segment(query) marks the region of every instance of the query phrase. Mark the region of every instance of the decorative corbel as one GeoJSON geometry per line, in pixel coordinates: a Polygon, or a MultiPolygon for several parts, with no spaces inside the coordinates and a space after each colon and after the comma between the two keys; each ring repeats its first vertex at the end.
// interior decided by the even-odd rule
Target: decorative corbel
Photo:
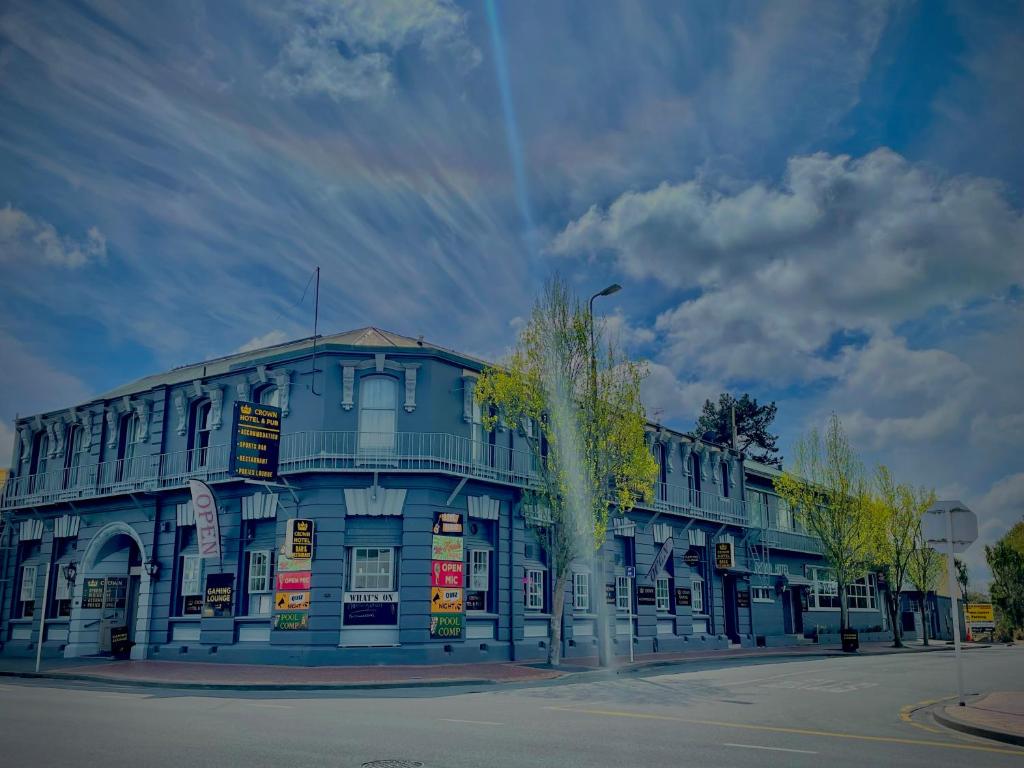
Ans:
{"type": "Polygon", "coordinates": [[[26,424],[18,428],[18,433],[19,439],[17,445],[20,446],[19,455],[16,461],[27,460],[31,460],[31,453],[32,433],[31,429],[26,424]]]}
{"type": "Polygon", "coordinates": [[[404,407],[406,411],[410,413],[414,411],[416,407],[416,391],[417,375],[419,364],[404,364],[405,378],[405,400],[404,407]]]}
{"type": "Polygon", "coordinates": [[[715,448],[710,451],[710,459],[712,479],[715,484],[720,484],[721,479],[719,469],[720,465],[723,460],[723,456],[721,452],[715,448]]]}
{"type": "Polygon", "coordinates": [[[205,392],[203,384],[201,379],[195,379],[192,381],[193,393],[193,397],[197,399],[203,397],[205,392]]]}
{"type": "Polygon", "coordinates": [[[214,430],[222,428],[222,413],[224,392],[222,387],[218,385],[212,385],[205,388],[209,396],[211,405],[210,412],[210,428],[214,430]]]}
{"type": "Polygon", "coordinates": [[[53,457],[57,455],[57,442],[55,430],[56,422],[52,421],[45,422],[44,428],[48,438],[47,445],[47,457],[53,457]]]}
{"type": "Polygon", "coordinates": [[[265,364],[259,364],[256,369],[256,375],[258,383],[263,384],[267,383],[268,379],[266,368],[265,364]]]}
{"type": "Polygon", "coordinates": [[[682,458],[682,465],[684,474],[688,476],[691,474],[690,458],[693,448],[693,444],[688,441],[684,440],[680,442],[680,447],[682,458]]]}
{"type": "Polygon", "coordinates": [[[176,431],[179,436],[185,436],[187,428],[187,402],[184,390],[178,390],[175,394],[173,400],[174,406],[177,416],[178,421],[176,427],[176,431]]]}
{"type": "Polygon", "coordinates": [[[278,390],[279,403],[282,417],[288,416],[290,409],[290,371],[286,370],[274,371],[274,380],[278,390]]]}
{"type": "Polygon", "coordinates": [[[107,409],[105,413],[105,417],[107,424],[107,445],[109,449],[113,449],[117,447],[118,433],[117,424],[118,414],[115,406],[112,403],[107,409]]]}
{"type": "Polygon", "coordinates": [[[354,405],[354,388],[355,366],[349,363],[341,362],[340,365],[342,377],[342,398],[341,407],[345,410],[351,410],[354,405]]]}
{"type": "Polygon", "coordinates": [[[92,445],[93,431],[93,412],[87,408],[86,410],[77,415],[83,430],[81,447],[83,451],[89,451],[92,445]]]}
{"type": "Polygon", "coordinates": [[[61,416],[54,420],[52,427],[53,441],[53,450],[52,455],[56,456],[63,455],[65,446],[66,428],[65,421],[61,416]]]}
{"type": "Polygon", "coordinates": [[[139,431],[136,436],[137,440],[144,443],[149,441],[151,404],[149,400],[140,400],[133,403],[132,406],[139,425],[139,431]]]}
{"type": "Polygon", "coordinates": [[[667,435],[664,443],[666,447],[664,451],[666,466],[666,472],[670,474],[673,472],[673,466],[672,457],[675,451],[675,444],[677,440],[674,436],[667,435]]]}
{"type": "Polygon", "coordinates": [[[241,381],[236,383],[236,400],[242,402],[247,402],[251,401],[252,393],[251,395],[252,386],[247,377],[241,381]]]}
{"type": "Polygon", "coordinates": [[[736,487],[737,476],[742,470],[742,466],[738,457],[734,455],[730,455],[730,462],[729,483],[730,487],[736,487]]]}
{"type": "Polygon", "coordinates": [[[477,380],[477,375],[466,372],[462,375],[463,385],[463,418],[466,423],[472,423],[473,419],[475,391],[477,380]]]}

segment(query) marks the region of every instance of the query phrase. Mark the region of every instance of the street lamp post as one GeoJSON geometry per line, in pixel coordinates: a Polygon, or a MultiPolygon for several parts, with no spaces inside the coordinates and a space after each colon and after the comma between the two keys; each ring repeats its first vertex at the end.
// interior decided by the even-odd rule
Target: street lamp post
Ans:
{"type": "MultiPolygon", "coordinates": [[[[590,341],[591,431],[596,417],[597,391],[597,356],[595,341],[593,304],[595,299],[599,297],[609,296],[621,290],[621,285],[613,283],[590,297],[588,304],[588,312],[590,341]]],[[[599,662],[600,666],[608,666],[610,662],[610,649],[608,645],[607,605],[606,601],[602,601],[604,612],[599,614],[599,619],[597,623],[599,662]]],[[[604,557],[599,557],[600,584],[604,586],[605,578],[604,557]]],[[[630,637],[630,650],[632,653],[632,631],[630,637]]],[[[632,615],[629,620],[632,624],[632,615]]]]}

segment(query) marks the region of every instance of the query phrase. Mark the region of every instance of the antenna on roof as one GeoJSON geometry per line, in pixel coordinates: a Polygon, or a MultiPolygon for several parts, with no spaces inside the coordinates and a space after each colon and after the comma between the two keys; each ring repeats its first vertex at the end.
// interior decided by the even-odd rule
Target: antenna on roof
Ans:
{"type": "Polygon", "coordinates": [[[317,370],[316,365],[318,325],[319,292],[320,272],[320,267],[317,266],[315,272],[316,277],[315,290],[315,296],[314,319],[312,356],[311,385],[310,387],[312,394],[320,397],[322,393],[316,391],[315,384],[315,378],[317,370]]]}

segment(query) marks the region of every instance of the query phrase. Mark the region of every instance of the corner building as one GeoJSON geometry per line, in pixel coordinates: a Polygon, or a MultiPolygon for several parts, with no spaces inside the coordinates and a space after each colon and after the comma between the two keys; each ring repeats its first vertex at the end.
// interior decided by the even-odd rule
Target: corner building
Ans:
{"type": "MultiPolygon", "coordinates": [[[[535,481],[523,423],[485,431],[473,391],[484,362],[416,339],[367,328],[318,339],[297,341],[180,368],[121,387],[91,402],[18,420],[10,474],[0,504],[5,519],[0,548],[0,654],[33,655],[41,639],[45,657],[75,657],[109,653],[126,626],[133,659],[298,664],[426,663],[539,659],[546,657],[552,583],[543,548],[544,514],[523,508],[523,491],[535,481]],[[432,526],[436,512],[463,514],[465,631],[459,639],[430,638],[432,526]],[[258,402],[282,409],[279,483],[242,480],[228,474],[234,402],[258,402]],[[312,519],[315,529],[307,608],[299,607],[301,621],[277,628],[275,586],[289,519],[312,519]],[[208,482],[218,501],[222,558],[200,558],[188,479],[208,482]],[[207,615],[203,587],[210,575],[233,575],[232,605],[207,615]]],[[[565,658],[597,656],[597,601],[605,601],[616,654],[628,655],[631,635],[638,653],[834,640],[839,625],[838,596],[814,538],[801,531],[771,489],[772,468],[752,462],[736,451],[651,424],[647,441],[661,469],[653,497],[609,529],[602,551],[605,574],[575,568],[566,591],[562,648],[565,658]],[[648,573],[668,540],[673,544],[662,566],[648,573]]],[[[854,622],[862,629],[886,633],[876,578],[868,573],[851,592],[854,622]]]]}

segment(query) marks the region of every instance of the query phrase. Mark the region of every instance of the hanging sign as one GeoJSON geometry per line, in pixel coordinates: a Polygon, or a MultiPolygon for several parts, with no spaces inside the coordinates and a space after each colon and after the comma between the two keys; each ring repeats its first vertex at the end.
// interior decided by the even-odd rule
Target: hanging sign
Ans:
{"type": "Polygon", "coordinates": [[[464,586],[464,564],[460,561],[455,561],[433,560],[431,566],[431,587],[441,587],[460,588],[464,586]]]}
{"type": "Polygon", "coordinates": [[[697,566],[702,560],[702,552],[697,547],[690,547],[682,558],[684,563],[689,566],[697,566]]]}
{"type": "Polygon", "coordinates": [[[182,614],[188,616],[201,615],[203,607],[204,601],[203,595],[186,595],[183,600],[183,607],[182,614]]]}
{"type": "Polygon", "coordinates": [[[276,575],[276,590],[281,592],[288,591],[295,591],[310,590],[311,586],[311,572],[306,571],[302,572],[278,572],[276,575]]]}
{"type": "Polygon", "coordinates": [[[653,580],[666,566],[671,559],[673,548],[673,540],[670,536],[662,545],[649,570],[647,576],[648,580],[653,580]]]}
{"type": "Polygon", "coordinates": [[[647,585],[639,585],[637,588],[637,606],[652,606],[656,604],[655,586],[647,585]]]}
{"type": "Polygon", "coordinates": [[[692,606],[692,592],[690,588],[678,587],[675,590],[675,602],[677,607],[688,607],[692,606]]]}
{"type": "Polygon", "coordinates": [[[103,609],[104,591],[104,578],[85,578],[83,585],[83,593],[82,597],[81,608],[86,610],[99,609],[103,609]]]}
{"type": "Polygon", "coordinates": [[[279,448],[281,429],[281,409],[276,407],[241,401],[236,401],[234,405],[229,470],[232,476],[268,481],[277,479],[279,459],[279,448]]]}
{"type": "Polygon", "coordinates": [[[345,592],[343,598],[343,619],[346,626],[385,625],[390,626],[398,624],[398,592],[345,592]]]}
{"type": "Polygon", "coordinates": [[[464,560],[463,549],[463,542],[462,537],[437,535],[432,536],[432,560],[442,560],[462,562],[464,560]]]}
{"type": "Polygon", "coordinates": [[[463,610],[463,589],[450,589],[433,587],[431,590],[431,613],[461,613],[463,610]]]}
{"type": "Polygon", "coordinates": [[[439,512],[434,513],[434,522],[432,530],[433,534],[438,535],[446,535],[459,536],[463,535],[463,527],[462,514],[458,512],[439,512]]]}
{"type": "Polygon", "coordinates": [[[311,560],[313,555],[313,545],[314,521],[310,519],[300,519],[294,518],[287,521],[287,527],[285,545],[286,556],[301,560],[311,560]]]}
{"type": "Polygon", "coordinates": [[[293,630],[304,630],[308,628],[308,612],[286,612],[276,614],[273,619],[274,629],[286,631],[293,630]]]}
{"type": "Polygon", "coordinates": [[[114,657],[124,659],[130,656],[131,647],[133,644],[129,637],[129,631],[127,626],[117,626],[110,629],[110,640],[111,652],[114,657]]]}
{"type": "Polygon", "coordinates": [[[606,604],[611,605],[615,605],[617,595],[616,591],[616,587],[614,583],[607,583],[606,586],[606,604]]]}
{"type": "Polygon", "coordinates": [[[207,617],[231,617],[233,613],[233,594],[234,574],[208,574],[206,578],[206,588],[202,616],[207,617]]]}
{"type": "Polygon", "coordinates": [[[737,591],[737,596],[736,603],[738,608],[749,608],[751,604],[749,591],[737,591]]]}
{"type": "Polygon", "coordinates": [[[305,611],[309,609],[310,605],[310,591],[278,591],[275,595],[275,609],[281,611],[305,611]]]}
{"type": "Polygon", "coordinates": [[[212,490],[203,482],[192,478],[189,483],[194,512],[199,554],[201,558],[221,558],[221,553],[218,510],[212,490]]]}
{"type": "Polygon", "coordinates": [[[460,613],[451,613],[449,614],[435,614],[430,617],[429,631],[431,639],[461,639],[464,628],[464,616],[460,613]]]}
{"type": "Polygon", "coordinates": [[[467,591],[465,594],[465,609],[468,611],[484,611],[486,608],[486,592],[480,591],[467,591]]]}
{"type": "Polygon", "coordinates": [[[716,568],[721,569],[730,569],[735,567],[733,547],[732,542],[717,542],[715,545],[715,560],[716,568]]]}
{"type": "Polygon", "coordinates": [[[278,573],[285,572],[301,572],[310,570],[310,559],[300,559],[292,558],[284,554],[282,554],[277,557],[276,569],[278,573]]]}

